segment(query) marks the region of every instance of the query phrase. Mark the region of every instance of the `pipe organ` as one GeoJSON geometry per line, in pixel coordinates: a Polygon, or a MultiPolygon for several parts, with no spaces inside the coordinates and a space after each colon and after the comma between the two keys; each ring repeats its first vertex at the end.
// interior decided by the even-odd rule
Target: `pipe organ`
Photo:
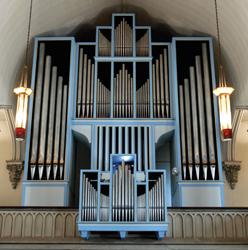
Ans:
{"type": "Polygon", "coordinates": [[[23,184],[23,206],[79,206],[78,229],[82,238],[88,238],[90,233],[96,231],[118,231],[121,238],[125,238],[128,232],[146,231],[156,233],[159,239],[163,238],[168,230],[167,206],[223,206],[223,189],[220,140],[218,125],[218,116],[216,99],[212,96],[212,91],[215,86],[214,63],[212,41],[211,37],[175,37],[169,42],[157,42],[150,26],[136,26],[135,14],[112,14],[112,25],[96,27],[96,35],[93,41],[76,41],[74,37],[35,37],[32,79],[32,88],[34,92],[30,100],[29,117],[27,135],[25,169],[23,184]]]}

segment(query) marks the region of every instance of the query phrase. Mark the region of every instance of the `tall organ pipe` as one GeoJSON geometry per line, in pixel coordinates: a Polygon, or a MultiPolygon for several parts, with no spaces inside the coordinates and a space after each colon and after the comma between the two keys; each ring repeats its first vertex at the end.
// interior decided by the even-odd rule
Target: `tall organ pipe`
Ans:
{"type": "Polygon", "coordinates": [[[39,168],[39,179],[43,178],[42,177],[44,167],[45,157],[46,136],[47,134],[47,127],[48,107],[48,103],[50,83],[51,67],[51,56],[46,56],[45,74],[44,79],[44,86],[42,103],[41,116],[41,125],[40,132],[39,151],[39,156],[38,160],[39,168]]]}
{"type": "Polygon", "coordinates": [[[210,77],[209,70],[209,63],[207,53],[207,47],[206,43],[203,43],[202,46],[203,66],[204,83],[205,101],[207,118],[207,122],[208,140],[209,156],[209,160],[211,164],[216,164],[216,163],[214,144],[213,124],[212,107],[211,109],[212,97],[212,92],[210,88],[210,80],[209,75],[210,77]]]}
{"type": "Polygon", "coordinates": [[[184,98],[183,85],[179,85],[179,97],[180,103],[179,101],[180,109],[180,127],[181,141],[182,159],[184,178],[185,180],[186,176],[185,170],[186,166],[186,149],[185,132],[185,119],[184,114],[185,116],[184,107],[184,98]]]}
{"type": "Polygon", "coordinates": [[[64,178],[63,177],[62,175],[63,173],[64,165],[65,159],[64,161],[65,149],[66,131],[66,127],[67,121],[66,117],[67,111],[67,99],[68,85],[64,85],[63,90],[63,95],[62,112],[62,116],[61,133],[60,151],[60,179],[64,178]]]}
{"type": "Polygon", "coordinates": [[[59,160],[59,153],[60,133],[61,117],[61,113],[62,95],[63,81],[63,77],[59,76],[61,77],[58,77],[57,97],[56,108],[56,112],[55,131],[55,137],[56,139],[54,144],[53,163],[53,169],[54,179],[56,179],[58,166],[59,160]]]}
{"type": "Polygon", "coordinates": [[[34,177],[36,165],[38,148],[38,140],[40,124],[40,120],[41,102],[42,93],[43,77],[44,60],[45,54],[45,45],[44,43],[40,43],[39,48],[39,55],[38,66],[37,77],[35,93],[34,104],[34,113],[32,135],[31,158],[30,160],[31,166],[31,179],[35,178],[34,177]]]}
{"type": "Polygon", "coordinates": [[[81,102],[85,100],[82,100],[82,79],[83,67],[83,50],[84,49],[80,48],[79,57],[79,61],[78,78],[78,84],[77,101],[77,117],[80,117],[82,104],[83,103],[81,102]]]}
{"type": "MultiPolygon", "coordinates": [[[[193,145],[192,142],[191,126],[192,128],[191,120],[191,116],[190,99],[189,82],[189,80],[188,79],[184,79],[184,83],[185,99],[185,108],[187,116],[186,117],[186,121],[187,141],[187,145],[188,161],[190,174],[191,174],[192,168],[193,159],[192,150],[193,145]]],[[[191,175],[190,177],[192,177],[191,175]]]]}
{"type": "Polygon", "coordinates": [[[52,161],[53,145],[54,147],[53,140],[54,130],[55,116],[54,118],[55,110],[55,106],[56,102],[55,101],[56,95],[57,75],[57,67],[53,66],[55,67],[52,67],[51,89],[49,107],[50,107],[49,114],[48,134],[48,139],[46,151],[46,162],[47,166],[46,167],[47,179],[51,178],[50,177],[50,173],[52,161]]]}
{"type": "Polygon", "coordinates": [[[196,171],[197,179],[199,179],[199,166],[200,162],[199,149],[199,145],[198,126],[198,119],[196,94],[195,77],[195,69],[194,67],[190,67],[190,78],[191,96],[192,105],[193,129],[193,133],[194,151],[194,161],[196,165],[195,166],[196,171]]]}
{"type": "Polygon", "coordinates": [[[196,66],[196,72],[197,88],[198,92],[197,95],[198,99],[199,115],[199,123],[201,131],[201,141],[200,139],[201,147],[201,152],[202,162],[203,164],[207,164],[207,152],[206,139],[205,120],[204,100],[203,95],[203,90],[202,75],[201,64],[201,60],[200,56],[196,56],[195,58],[196,66]]]}

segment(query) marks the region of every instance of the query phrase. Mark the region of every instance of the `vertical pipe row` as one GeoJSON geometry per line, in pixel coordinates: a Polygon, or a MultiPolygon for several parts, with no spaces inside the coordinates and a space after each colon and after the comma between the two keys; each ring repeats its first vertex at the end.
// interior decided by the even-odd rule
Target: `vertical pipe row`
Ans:
{"type": "Polygon", "coordinates": [[[148,32],[147,30],[136,43],[136,55],[139,56],[149,56],[149,37],[148,32]]]}
{"type": "Polygon", "coordinates": [[[150,184],[149,187],[150,185],[148,196],[149,216],[149,220],[152,221],[164,221],[165,217],[164,210],[165,209],[164,204],[164,191],[165,193],[164,186],[164,175],[160,175],[157,179],[153,179],[149,180],[150,184]]]}
{"type": "Polygon", "coordinates": [[[151,136],[152,136],[151,130],[151,126],[139,126],[135,127],[123,126],[97,126],[96,129],[97,146],[96,149],[97,160],[96,164],[98,170],[105,171],[110,171],[109,162],[109,158],[110,154],[136,154],[137,158],[137,171],[144,171],[153,168],[152,164],[152,159],[153,149],[151,136]],[[105,150],[102,149],[105,148],[105,150]]]}
{"type": "Polygon", "coordinates": [[[120,165],[118,165],[116,170],[113,172],[112,193],[112,221],[133,221],[134,219],[134,215],[133,217],[134,211],[134,204],[133,200],[135,195],[134,193],[133,176],[131,169],[131,167],[123,161],[122,161],[120,165]]]}
{"type": "Polygon", "coordinates": [[[91,182],[92,180],[84,174],[82,180],[83,178],[83,182],[82,184],[83,188],[82,197],[82,220],[85,221],[96,221],[97,219],[97,206],[98,196],[97,191],[91,182]]]}
{"type": "Polygon", "coordinates": [[[99,48],[98,50],[99,56],[110,56],[111,54],[111,43],[101,31],[99,31],[99,38],[98,36],[99,42],[98,40],[99,44],[99,48]]]}
{"type": "Polygon", "coordinates": [[[210,76],[209,61],[207,47],[206,43],[203,43],[201,47],[201,56],[199,55],[195,56],[195,65],[189,67],[189,79],[184,79],[183,85],[179,86],[180,121],[181,145],[183,172],[183,178],[191,180],[194,178],[197,180],[203,179],[204,180],[210,179],[214,181],[216,173],[216,161],[214,135],[214,129],[212,106],[212,94],[210,76]],[[190,173],[187,176],[186,173],[190,173]]]}
{"type": "Polygon", "coordinates": [[[132,117],[133,115],[132,109],[133,105],[133,80],[131,76],[125,66],[125,64],[122,64],[121,68],[117,74],[114,80],[115,84],[114,91],[114,117],[121,118],[128,117],[132,117]]]}
{"type": "Polygon", "coordinates": [[[80,48],[79,53],[78,71],[77,90],[77,99],[76,104],[77,102],[76,117],[79,118],[89,118],[93,117],[93,97],[94,89],[93,91],[94,81],[94,71],[95,65],[93,64],[91,59],[89,59],[87,54],[85,53],[83,48],[80,48]]]}
{"type": "Polygon", "coordinates": [[[149,81],[150,83],[149,78],[136,92],[136,107],[137,107],[136,111],[137,117],[142,118],[149,118],[150,116],[150,100],[149,81]]]}
{"type": "Polygon", "coordinates": [[[110,99],[111,95],[110,94],[110,90],[102,84],[102,83],[98,78],[97,83],[97,103],[96,107],[97,111],[97,117],[110,117],[110,99]]]}
{"type": "Polygon", "coordinates": [[[121,21],[116,27],[115,30],[115,56],[132,56],[132,29],[128,23],[123,17],[121,21]]]}
{"type": "Polygon", "coordinates": [[[31,136],[30,159],[30,177],[32,180],[36,179],[40,180],[45,179],[63,179],[64,158],[65,150],[67,111],[67,85],[63,83],[63,77],[58,75],[58,67],[52,65],[53,58],[45,53],[45,44],[40,42],[39,47],[37,73],[34,97],[34,112],[31,136]],[[58,166],[60,169],[60,173],[57,177],[58,166]]]}
{"type": "Polygon", "coordinates": [[[159,118],[169,118],[170,116],[170,106],[169,89],[169,85],[168,64],[168,56],[167,49],[163,48],[163,54],[160,54],[158,59],[156,59],[152,66],[152,77],[153,87],[152,85],[153,93],[153,111],[154,117],[159,118]]]}

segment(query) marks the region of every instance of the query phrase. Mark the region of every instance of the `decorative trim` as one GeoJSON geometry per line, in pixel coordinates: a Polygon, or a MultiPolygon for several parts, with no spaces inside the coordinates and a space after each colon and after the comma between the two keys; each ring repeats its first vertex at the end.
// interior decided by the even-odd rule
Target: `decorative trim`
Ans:
{"type": "Polygon", "coordinates": [[[241,167],[241,161],[226,161],[228,162],[223,162],[223,169],[225,172],[226,180],[227,180],[229,184],[231,189],[235,189],[236,184],[238,181],[238,172],[240,171],[241,167]]]}
{"type": "Polygon", "coordinates": [[[6,161],[7,165],[6,169],[7,168],[9,172],[9,179],[11,183],[13,189],[16,189],[17,186],[20,180],[21,180],[22,172],[24,168],[24,161],[10,160],[11,161],[6,161]]]}

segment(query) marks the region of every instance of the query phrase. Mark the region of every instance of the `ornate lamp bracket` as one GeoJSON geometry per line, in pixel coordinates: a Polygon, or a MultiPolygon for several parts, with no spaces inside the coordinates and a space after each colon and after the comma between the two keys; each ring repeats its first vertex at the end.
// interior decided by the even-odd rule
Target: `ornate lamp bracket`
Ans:
{"type": "Polygon", "coordinates": [[[6,160],[7,166],[8,167],[6,167],[9,172],[9,179],[11,183],[13,189],[16,189],[17,186],[19,181],[21,180],[22,172],[24,168],[24,161],[18,160],[8,160],[7,162],[6,160]]]}
{"type": "Polygon", "coordinates": [[[226,179],[228,182],[231,188],[231,189],[235,189],[236,184],[238,181],[238,172],[240,171],[241,167],[241,161],[226,161],[224,162],[223,163],[223,169],[225,172],[226,179]]]}

